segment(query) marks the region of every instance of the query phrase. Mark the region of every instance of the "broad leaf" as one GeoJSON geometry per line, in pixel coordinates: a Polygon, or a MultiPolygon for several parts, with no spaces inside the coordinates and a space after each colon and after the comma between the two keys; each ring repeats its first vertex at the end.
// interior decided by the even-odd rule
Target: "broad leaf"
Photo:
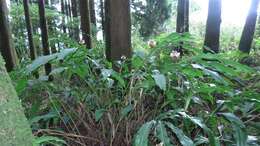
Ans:
{"type": "Polygon", "coordinates": [[[105,109],[98,109],[100,110],[96,110],[95,113],[95,121],[97,122],[101,120],[99,119],[101,119],[103,115],[106,111],[105,109]]]}
{"type": "Polygon", "coordinates": [[[213,132],[203,123],[202,119],[201,119],[197,117],[193,117],[188,115],[184,112],[179,112],[179,114],[183,116],[183,118],[187,119],[194,123],[194,124],[199,126],[201,128],[208,134],[209,138],[209,142],[210,146],[220,146],[220,143],[218,138],[214,136],[213,132]]]}
{"type": "Polygon", "coordinates": [[[148,138],[151,130],[156,123],[157,122],[153,120],[153,121],[148,122],[143,125],[142,126],[138,131],[136,135],[135,136],[134,142],[134,146],[148,146],[148,140],[149,140],[148,138]]]}
{"type": "Polygon", "coordinates": [[[61,52],[59,53],[57,53],[57,59],[60,60],[64,60],[65,58],[66,57],[71,54],[75,52],[77,49],[73,48],[70,48],[66,49],[61,50],[61,52]]]}
{"type": "Polygon", "coordinates": [[[39,57],[32,62],[32,64],[28,65],[26,71],[29,75],[31,73],[40,67],[48,63],[56,58],[56,55],[55,54],[51,54],[53,55],[43,56],[39,57]]]}
{"type": "Polygon", "coordinates": [[[167,122],[164,123],[171,129],[171,130],[176,136],[181,144],[184,146],[195,146],[195,145],[191,139],[184,134],[182,130],[176,127],[171,123],[167,122]]]}
{"type": "Polygon", "coordinates": [[[121,114],[120,118],[124,118],[125,117],[133,110],[133,106],[131,104],[127,106],[121,111],[120,116],[121,114]]]}
{"type": "Polygon", "coordinates": [[[232,123],[234,123],[242,128],[245,128],[245,126],[243,122],[236,116],[232,113],[219,113],[219,115],[221,115],[225,117],[226,119],[232,123]]]}
{"type": "Polygon", "coordinates": [[[18,94],[19,96],[22,92],[26,87],[28,83],[28,80],[26,79],[19,79],[21,80],[17,80],[16,83],[15,87],[16,91],[18,94]]]}
{"type": "Polygon", "coordinates": [[[63,72],[67,69],[69,68],[66,67],[58,67],[60,68],[56,68],[51,71],[50,75],[54,75],[59,74],[63,72]]]}
{"type": "Polygon", "coordinates": [[[61,50],[61,52],[45,56],[43,56],[39,57],[32,62],[32,64],[28,65],[26,71],[29,75],[31,73],[40,67],[54,60],[55,59],[62,60],[67,56],[72,53],[76,51],[76,49],[65,49],[61,50]]]}
{"type": "Polygon", "coordinates": [[[205,74],[210,76],[217,82],[221,83],[225,85],[229,85],[228,84],[219,74],[219,73],[216,72],[208,69],[203,66],[199,64],[191,64],[194,69],[201,69],[204,73],[205,74]]]}
{"type": "Polygon", "coordinates": [[[142,67],[144,64],[143,60],[139,57],[133,57],[132,62],[132,66],[134,69],[138,69],[142,67]]]}
{"type": "Polygon", "coordinates": [[[232,123],[232,126],[235,133],[234,132],[234,136],[236,140],[236,145],[239,146],[246,146],[247,142],[247,135],[244,123],[237,117],[234,114],[230,113],[220,113],[220,115],[224,116],[228,121],[232,123]]]}
{"type": "Polygon", "coordinates": [[[115,80],[117,80],[122,87],[125,87],[126,85],[126,84],[123,78],[122,79],[122,75],[121,77],[120,74],[116,72],[113,72],[112,75],[113,78],[114,76],[115,80]]]}
{"type": "Polygon", "coordinates": [[[160,89],[165,91],[166,89],[166,77],[162,74],[156,74],[151,76],[154,78],[156,84],[160,89]]]}
{"type": "Polygon", "coordinates": [[[170,139],[168,136],[167,131],[164,124],[160,121],[159,121],[157,125],[155,130],[156,132],[156,136],[160,139],[164,146],[172,146],[170,139]]]}
{"type": "Polygon", "coordinates": [[[240,126],[234,123],[233,124],[232,126],[235,133],[234,132],[234,136],[236,140],[236,146],[246,146],[247,144],[247,136],[248,136],[245,129],[240,127],[240,126]]]}

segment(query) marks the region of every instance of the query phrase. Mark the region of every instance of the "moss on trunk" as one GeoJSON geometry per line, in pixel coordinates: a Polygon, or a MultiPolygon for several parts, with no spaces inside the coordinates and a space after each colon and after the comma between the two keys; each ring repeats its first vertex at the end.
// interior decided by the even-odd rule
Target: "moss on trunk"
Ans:
{"type": "Polygon", "coordinates": [[[1,55],[0,56],[0,146],[32,146],[33,137],[32,134],[29,124],[24,114],[24,112],[16,92],[13,86],[12,85],[11,80],[9,76],[6,71],[3,59],[1,55]]]}

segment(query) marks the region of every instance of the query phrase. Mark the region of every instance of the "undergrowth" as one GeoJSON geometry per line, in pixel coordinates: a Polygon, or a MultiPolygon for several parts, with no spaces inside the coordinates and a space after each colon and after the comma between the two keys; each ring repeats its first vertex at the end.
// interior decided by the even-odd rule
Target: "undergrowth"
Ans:
{"type": "Polygon", "coordinates": [[[260,105],[260,82],[259,70],[239,63],[237,52],[214,54],[204,54],[199,46],[189,34],[182,35],[174,34],[164,34],[156,38],[157,46],[153,48],[146,48],[146,54],[141,51],[135,52],[131,60],[125,59],[111,63],[105,59],[103,43],[98,42],[95,48],[88,50],[81,45],[70,41],[64,43],[64,48],[60,48],[58,53],[47,56],[40,57],[31,63],[25,63],[16,71],[11,74],[18,93],[25,108],[26,114],[31,124],[34,134],[37,138],[36,143],[57,145],[82,146],[87,145],[96,146],[125,146],[130,145],[139,146],[158,145],[162,146],[181,145],[185,146],[206,145],[214,146],[227,145],[245,146],[246,145],[255,146],[259,145],[260,131],[259,115],[260,105]],[[33,78],[33,71],[40,70],[46,62],[50,62],[54,65],[51,74],[55,79],[51,82],[47,81],[47,77],[42,76],[38,79],[33,78]],[[171,56],[174,51],[182,51],[181,56],[171,56]]]}

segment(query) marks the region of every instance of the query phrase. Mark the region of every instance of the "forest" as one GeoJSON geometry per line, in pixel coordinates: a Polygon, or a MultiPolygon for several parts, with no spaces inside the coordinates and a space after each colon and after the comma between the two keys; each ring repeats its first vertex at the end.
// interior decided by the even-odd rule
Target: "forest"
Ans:
{"type": "Polygon", "coordinates": [[[259,6],[260,0],[0,0],[0,146],[260,146],[260,13],[259,6]]]}

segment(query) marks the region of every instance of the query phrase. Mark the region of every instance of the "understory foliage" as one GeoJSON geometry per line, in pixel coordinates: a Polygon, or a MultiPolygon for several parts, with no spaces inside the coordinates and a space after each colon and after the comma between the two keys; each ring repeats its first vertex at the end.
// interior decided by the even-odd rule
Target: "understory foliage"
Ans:
{"type": "Polygon", "coordinates": [[[259,145],[260,127],[259,119],[260,101],[260,78],[259,69],[238,63],[237,52],[214,54],[204,54],[195,39],[188,34],[180,35],[174,34],[162,34],[155,39],[158,45],[154,48],[146,48],[148,52],[136,51],[131,60],[131,66],[128,59],[112,63],[107,61],[104,56],[104,46],[102,42],[96,42],[96,47],[89,50],[72,40],[64,41],[59,53],[40,57],[31,63],[22,64],[20,68],[11,74],[15,86],[24,106],[34,133],[38,138],[35,143],[59,145],[107,145],[123,146],[130,145],[138,146],[159,145],[170,146],[174,145],[181,146],[209,145],[211,146],[230,145],[243,146],[247,145],[254,146],[259,145]],[[33,78],[33,71],[42,70],[42,66],[49,62],[53,63],[53,70],[51,74],[55,80],[51,82],[47,82],[48,77],[42,76],[38,79],[33,78]],[[180,50],[182,47],[182,56],[170,55],[176,50],[180,50]]]}

